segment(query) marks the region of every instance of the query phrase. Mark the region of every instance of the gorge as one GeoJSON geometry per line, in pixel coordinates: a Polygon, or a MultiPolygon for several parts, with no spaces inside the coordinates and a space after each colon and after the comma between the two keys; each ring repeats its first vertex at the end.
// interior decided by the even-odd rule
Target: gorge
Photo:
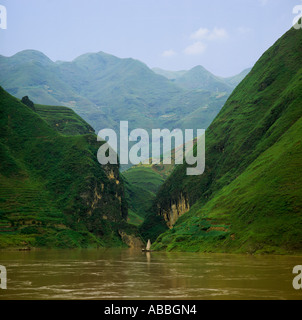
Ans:
{"type": "MultiPolygon", "coordinates": [[[[179,73],[152,70],[142,63],[132,59],[120,59],[102,52],[84,55],[71,62],[53,62],[40,52],[27,50],[10,57],[0,57],[1,72],[1,125],[4,129],[1,133],[0,244],[2,248],[18,246],[43,247],[138,246],[151,239],[154,250],[201,252],[262,253],[301,253],[301,247],[301,126],[301,68],[299,64],[302,42],[302,33],[292,28],[266,51],[251,70],[245,71],[234,80],[218,78],[201,67],[179,73]],[[177,164],[176,150],[172,151],[171,164],[156,163],[142,164],[139,160],[133,168],[121,168],[118,161],[114,164],[99,164],[96,155],[105,142],[97,137],[94,131],[109,127],[119,132],[118,123],[127,116],[131,124],[128,128],[145,127],[147,135],[156,126],[199,129],[206,128],[205,168],[203,175],[187,175],[188,164],[177,164]],[[66,105],[62,107],[37,104],[42,101],[66,105]],[[33,99],[34,109],[27,105],[27,99],[33,99]],[[29,96],[20,103],[21,95],[29,96]]],[[[194,154],[199,150],[195,140],[194,154]]]]}

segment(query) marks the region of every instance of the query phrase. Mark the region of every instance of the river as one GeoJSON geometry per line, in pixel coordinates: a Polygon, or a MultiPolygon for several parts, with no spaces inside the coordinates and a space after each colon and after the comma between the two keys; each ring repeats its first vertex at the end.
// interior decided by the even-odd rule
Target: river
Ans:
{"type": "Polygon", "coordinates": [[[129,249],[86,249],[84,250],[33,250],[28,252],[8,251],[0,251],[0,265],[6,266],[7,276],[7,290],[0,289],[0,300],[7,299],[13,300],[60,299],[105,299],[109,300],[120,299],[130,300],[135,299],[179,299],[183,300],[218,299],[302,299],[302,290],[294,290],[292,283],[294,277],[293,266],[302,264],[302,257],[294,256],[263,256],[220,254],[176,253],[155,252],[147,253],[129,249]]]}

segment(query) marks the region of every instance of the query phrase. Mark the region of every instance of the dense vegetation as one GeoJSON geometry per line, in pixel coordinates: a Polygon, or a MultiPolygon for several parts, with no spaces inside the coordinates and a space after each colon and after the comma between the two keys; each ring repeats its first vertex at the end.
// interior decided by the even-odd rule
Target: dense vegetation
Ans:
{"type": "Polygon", "coordinates": [[[155,170],[153,170],[151,165],[139,165],[131,168],[124,172],[123,173],[124,180],[125,184],[125,191],[129,212],[128,210],[129,215],[128,218],[130,223],[135,223],[133,224],[139,225],[143,222],[144,218],[149,211],[157,192],[164,181],[164,178],[155,170]]]}
{"type": "Polygon", "coordinates": [[[92,134],[94,133],[94,129],[85,121],[80,117],[71,109],[66,107],[58,106],[51,106],[39,105],[35,104],[35,110],[43,120],[44,120],[54,129],[64,135],[80,135],[89,133],[92,134]]]}
{"type": "MultiPolygon", "coordinates": [[[[134,166],[123,172],[125,191],[129,211],[128,212],[128,221],[136,225],[141,225],[143,222],[146,216],[152,216],[153,204],[154,200],[159,189],[175,168],[175,153],[177,154],[178,150],[183,149],[183,145],[171,151],[171,164],[163,164],[163,159],[161,155],[160,164],[151,164],[151,159],[145,161],[146,163],[134,166]]],[[[153,226],[146,229],[153,229],[157,222],[155,222],[153,226]]],[[[152,240],[154,240],[152,236],[152,240]]]]}
{"type": "Polygon", "coordinates": [[[118,232],[137,232],[134,228],[126,224],[127,210],[122,179],[120,175],[118,166],[102,166],[97,162],[96,153],[101,143],[97,141],[91,127],[71,110],[64,107],[53,107],[38,105],[34,105],[35,111],[7,93],[0,86],[0,124],[1,128],[0,139],[0,247],[73,247],[106,246],[125,246],[118,232]]]}
{"type": "MultiPolygon", "coordinates": [[[[302,134],[302,68],[300,64],[302,51],[302,33],[292,28],[271,47],[259,60],[248,75],[236,88],[220,112],[206,132],[206,170],[202,176],[186,176],[186,165],[178,166],[160,189],[155,202],[153,215],[144,222],[150,225],[154,219],[160,220],[163,212],[171,210],[171,203],[178,203],[181,193],[189,200],[190,211],[181,216],[172,229],[160,235],[153,249],[219,252],[293,253],[302,251],[302,134]]],[[[154,237],[160,233],[156,230],[152,233],[154,237]]]]}

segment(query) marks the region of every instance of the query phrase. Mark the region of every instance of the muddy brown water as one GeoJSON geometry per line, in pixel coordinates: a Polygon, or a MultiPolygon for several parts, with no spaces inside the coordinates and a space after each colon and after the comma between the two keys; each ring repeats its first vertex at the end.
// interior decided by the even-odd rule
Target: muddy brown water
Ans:
{"type": "Polygon", "coordinates": [[[128,249],[86,249],[84,250],[35,250],[27,252],[5,251],[0,251],[0,265],[6,266],[7,276],[7,290],[0,289],[0,300],[37,300],[77,299],[128,300],[134,299],[159,300],[177,299],[184,300],[253,299],[302,299],[302,289],[294,290],[292,283],[294,277],[293,270],[294,265],[302,265],[302,256],[279,256],[267,255],[261,256],[222,254],[177,253],[153,252],[149,253],[128,249]]]}

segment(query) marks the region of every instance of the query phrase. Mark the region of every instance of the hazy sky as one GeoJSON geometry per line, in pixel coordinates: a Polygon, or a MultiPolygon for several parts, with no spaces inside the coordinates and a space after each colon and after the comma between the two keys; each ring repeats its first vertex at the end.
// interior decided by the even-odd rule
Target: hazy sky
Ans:
{"type": "Polygon", "coordinates": [[[222,76],[231,76],[254,64],[261,55],[267,49],[284,33],[291,27],[294,18],[293,7],[302,4],[301,0],[0,0],[0,4],[6,6],[8,28],[4,30],[0,29],[0,54],[10,56],[23,49],[35,49],[43,52],[53,60],[71,60],[84,53],[103,51],[122,58],[131,57],[143,61],[150,67],[158,67],[169,70],[189,69],[197,65],[202,65],[214,74],[222,76]]]}

